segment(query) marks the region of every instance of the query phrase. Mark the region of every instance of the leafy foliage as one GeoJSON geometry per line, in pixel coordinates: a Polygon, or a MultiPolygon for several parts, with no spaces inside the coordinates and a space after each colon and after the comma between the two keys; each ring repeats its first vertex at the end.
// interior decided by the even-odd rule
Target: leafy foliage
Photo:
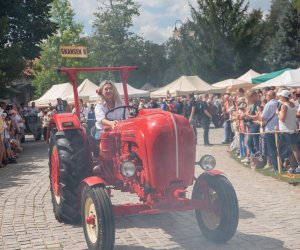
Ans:
{"type": "Polygon", "coordinates": [[[192,74],[197,74],[208,81],[212,82],[226,78],[231,78],[237,76],[250,68],[255,68],[260,66],[261,62],[257,61],[258,56],[262,49],[263,36],[261,32],[263,28],[262,13],[258,10],[248,13],[248,4],[243,0],[234,1],[230,0],[198,0],[198,4],[197,8],[192,8],[192,15],[191,26],[195,31],[195,37],[193,54],[188,56],[194,58],[189,66],[192,74]]]}
{"type": "Polygon", "coordinates": [[[19,77],[25,65],[25,59],[32,59],[39,55],[40,49],[37,44],[43,39],[45,39],[55,31],[55,24],[51,22],[49,13],[51,0],[41,0],[37,1],[25,0],[16,0],[10,1],[0,0],[0,59],[0,85],[5,85],[15,78],[19,77]]]}
{"type": "MultiPolygon", "coordinates": [[[[58,28],[56,34],[41,43],[40,47],[42,50],[40,58],[36,60],[34,66],[35,74],[35,78],[33,81],[33,85],[36,90],[36,95],[40,95],[52,86],[52,85],[68,81],[66,77],[57,72],[57,68],[64,67],[79,67],[85,65],[86,59],[76,58],[62,58],[59,52],[59,47],[62,45],[86,45],[89,40],[81,38],[83,27],[82,25],[74,22],[74,12],[68,0],[54,0],[52,4],[51,15],[53,21],[57,24],[58,28]]],[[[83,75],[78,79],[83,81],[83,75]]]]}
{"type": "Polygon", "coordinates": [[[267,59],[271,66],[273,70],[287,67],[294,68],[298,68],[300,63],[300,18],[300,14],[292,3],[288,3],[288,8],[285,13],[279,24],[279,28],[276,34],[271,42],[269,51],[267,59]]]}
{"type": "MultiPolygon", "coordinates": [[[[103,3],[95,15],[96,18],[93,25],[95,30],[94,35],[94,45],[91,60],[93,60],[94,64],[100,66],[107,66],[111,65],[115,66],[128,65],[135,65],[137,57],[141,54],[143,39],[129,31],[129,29],[132,25],[132,18],[139,15],[139,5],[132,0],[111,0],[103,3]]],[[[96,76],[104,78],[111,77],[116,78],[116,76],[109,75],[108,73],[103,73],[96,76]]]]}

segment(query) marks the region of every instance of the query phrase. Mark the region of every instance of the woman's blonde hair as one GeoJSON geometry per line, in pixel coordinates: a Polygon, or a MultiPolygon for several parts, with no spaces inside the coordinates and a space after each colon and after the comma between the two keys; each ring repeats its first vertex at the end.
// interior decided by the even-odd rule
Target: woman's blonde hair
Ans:
{"type": "Polygon", "coordinates": [[[99,85],[99,90],[98,88],[97,93],[99,96],[99,102],[102,104],[106,102],[106,100],[103,94],[103,89],[106,84],[110,84],[112,86],[113,92],[113,99],[116,105],[117,104],[122,104],[121,98],[117,89],[113,82],[108,80],[103,80],[99,85]]]}

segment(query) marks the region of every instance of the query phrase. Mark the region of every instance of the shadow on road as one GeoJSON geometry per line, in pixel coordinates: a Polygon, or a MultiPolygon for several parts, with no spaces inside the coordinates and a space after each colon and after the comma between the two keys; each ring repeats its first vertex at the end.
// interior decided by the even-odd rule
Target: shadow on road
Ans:
{"type": "Polygon", "coordinates": [[[47,144],[43,141],[39,141],[35,142],[33,141],[29,141],[21,145],[25,150],[19,155],[18,164],[9,164],[4,168],[0,168],[0,195],[6,191],[4,190],[13,187],[22,186],[27,184],[32,181],[30,176],[37,174],[41,172],[41,168],[45,168],[45,164],[41,164],[41,159],[43,160],[47,158],[47,144]]]}
{"type": "Polygon", "coordinates": [[[248,219],[255,218],[255,215],[251,212],[245,209],[241,208],[239,210],[239,218],[242,219],[248,219]]]}
{"type": "MultiPolygon", "coordinates": [[[[237,231],[236,235],[228,243],[219,245],[210,242],[203,237],[198,226],[193,212],[185,212],[183,213],[162,214],[152,215],[140,215],[125,217],[120,217],[116,218],[116,229],[126,229],[129,231],[136,228],[140,231],[152,229],[160,229],[162,235],[170,240],[166,246],[161,246],[162,248],[166,247],[169,249],[175,249],[196,250],[200,249],[213,250],[218,249],[227,250],[225,249],[232,250],[237,249],[241,250],[246,249],[263,249],[268,246],[271,249],[278,249],[289,250],[283,247],[283,242],[273,238],[252,234],[247,234],[237,231]],[[172,247],[172,242],[176,242],[180,247],[176,246],[172,247]]],[[[134,244],[128,245],[123,244],[121,245],[116,244],[115,249],[118,250],[144,250],[159,249],[159,246],[154,248],[150,247],[136,246],[134,244]]],[[[255,217],[252,213],[242,209],[241,214],[241,219],[247,219],[255,217]]],[[[152,238],[150,233],[148,237],[155,242],[155,237],[158,237],[154,234],[152,238]]],[[[133,239],[135,230],[131,232],[133,239]]]]}

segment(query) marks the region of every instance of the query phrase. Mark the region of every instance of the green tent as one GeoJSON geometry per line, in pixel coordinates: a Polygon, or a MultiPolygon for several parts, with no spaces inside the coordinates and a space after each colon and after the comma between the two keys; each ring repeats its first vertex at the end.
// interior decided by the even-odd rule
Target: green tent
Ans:
{"type": "Polygon", "coordinates": [[[252,83],[254,84],[258,84],[264,82],[265,82],[278,76],[285,72],[285,71],[290,70],[292,69],[289,68],[284,68],[286,69],[282,69],[271,73],[265,74],[262,75],[254,78],[252,78],[252,83]]]}

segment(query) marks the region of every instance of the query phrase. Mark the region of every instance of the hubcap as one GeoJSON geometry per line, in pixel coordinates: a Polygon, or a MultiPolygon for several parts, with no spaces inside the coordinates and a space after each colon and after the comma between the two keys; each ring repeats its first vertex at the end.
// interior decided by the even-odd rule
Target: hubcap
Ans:
{"type": "Polygon", "coordinates": [[[58,147],[54,146],[52,151],[51,160],[51,175],[52,187],[56,202],[59,204],[60,202],[60,188],[59,181],[60,169],[58,153],[57,148],[58,147]]]}
{"type": "Polygon", "coordinates": [[[89,197],[88,197],[85,202],[85,212],[84,217],[85,215],[85,220],[86,230],[89,238],[92,243],[96,243],[98,236],[98,224],[96,211],[95,206],[92,199],[89,197]]]}
{"type": "Polygon", "coordinates": [[[220,225],[221,221],[221,210],[220,201],[218,195],[215,190],[214,190],[210,188],[208,190],[208,197],[210,205],[208,208],[201,210],[201,212],[202,218],[207,227],[211,230],[214,230],[220,225]]]}

